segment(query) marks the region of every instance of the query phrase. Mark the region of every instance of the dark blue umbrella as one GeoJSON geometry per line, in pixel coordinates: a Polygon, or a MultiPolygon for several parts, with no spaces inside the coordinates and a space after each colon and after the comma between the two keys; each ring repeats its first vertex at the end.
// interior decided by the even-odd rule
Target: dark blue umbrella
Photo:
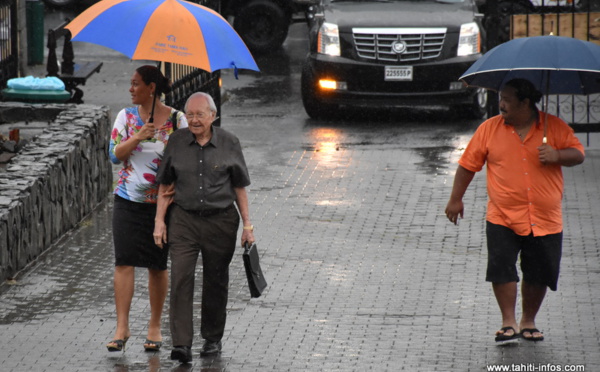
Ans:
{"type": "Polygon", "coordinates": [[[469,68],[459,79],[465,82],[469,86],[480,87],[499,91],[507,81],[516,78],[523,78],[532,82],[540,92],[547,94],[585,94],[600,93],[600,46],[593,43],[572,38],[556,36],[537,36],[511,40],[496,47],[486,53],[469,68]]]}
{"type": "MultiPolygon", "coordinates": [[[[522,78],[531,81],[539,91],[546,95],[546,108],[548,104],[548,94],[587,94],[600,93],[600,46],[593,43],[572,38],[556,36],[536,36],[524,38],[514,39],[498,46],[486,53],[479,59],[458,79],[470,86],[485,88],[497,91],[501,90],[506,82],[516,78],[522,78]]],[[[547,126],[545,122],[544,131],[544,143],[546,143],[545,131],[547,126]]]]}

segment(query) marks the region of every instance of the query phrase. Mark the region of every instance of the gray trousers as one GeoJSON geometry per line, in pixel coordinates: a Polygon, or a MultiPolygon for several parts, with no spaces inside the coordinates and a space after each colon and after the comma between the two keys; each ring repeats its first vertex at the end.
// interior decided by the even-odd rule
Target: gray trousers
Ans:
{"type": "Polygon", "coordinates": [[[226,308],[228,299],[229,267],[234,253],[240,219],[237,209],[233,205],[213,215],[205,216],[187,211],[174,204],[169,211],[168,232],[168,240],[171,262],[170,309],[170,326],[173,346],[192,346],[194,333],[193,323],[195,272],[198,259],[201,254],[202,270],[201,335],[205,340],[218,341],[223,337],[226,320],[226,308]]]}

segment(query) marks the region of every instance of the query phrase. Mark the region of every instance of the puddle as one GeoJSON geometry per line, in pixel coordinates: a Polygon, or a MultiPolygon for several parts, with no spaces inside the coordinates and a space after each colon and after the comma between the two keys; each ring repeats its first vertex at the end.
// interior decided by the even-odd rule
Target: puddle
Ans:
{"type": "Polygon", "coordinates": [[[450,146],[442,146],[438,147],[428,147],[414,148],[413,151],[418,155],[423,158],[423,161],[414,163],[427,174],[436,175],[446,175],[450,170],[450,163],[449,159],[452,153],[455,149],[450,146]]]}

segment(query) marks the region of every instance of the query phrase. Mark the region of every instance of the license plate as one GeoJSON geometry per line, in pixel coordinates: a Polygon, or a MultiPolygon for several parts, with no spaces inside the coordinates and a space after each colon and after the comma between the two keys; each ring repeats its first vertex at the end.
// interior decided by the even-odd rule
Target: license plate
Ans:
{"type": "Polygon", "coordinates": [[[385,66],[385,74],[384,81],[413,81],[413,66],[385,66]]]}

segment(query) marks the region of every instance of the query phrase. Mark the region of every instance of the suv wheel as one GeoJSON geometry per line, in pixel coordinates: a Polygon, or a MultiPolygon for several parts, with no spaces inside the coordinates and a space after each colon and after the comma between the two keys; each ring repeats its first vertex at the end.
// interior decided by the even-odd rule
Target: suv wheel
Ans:
{"type": "Polygon", "coordinates": [[[336,116],[338,107],[337,105],[324,103],[319,100],[316,93],[316,87],[317,83],[314,78],[309,66],[305,65],[302,70],[301,81],[301,91],[302,99],[305,110],[310,117],[314,119],[330,119],[336,116]]]}
{"type": "Polygon", "coordinates": [[[482,88],[476,88],[474,93],[472,97],[472,103],[467,105],[453,107],[452,110],[458,117],[473,119],[480,119],[484,117],[487,112],[488,98],[488,93],[486,89],[482,88]]]}
{"type": "Polygon", "coordinates": [[[250,50],[260,53],[273,51],[281,46],[287,37],[290,20],[282,8],[273,1],[265,0],[252,0],[235,15],[234,22],[234,28],[240,35],[250,50]]]}

